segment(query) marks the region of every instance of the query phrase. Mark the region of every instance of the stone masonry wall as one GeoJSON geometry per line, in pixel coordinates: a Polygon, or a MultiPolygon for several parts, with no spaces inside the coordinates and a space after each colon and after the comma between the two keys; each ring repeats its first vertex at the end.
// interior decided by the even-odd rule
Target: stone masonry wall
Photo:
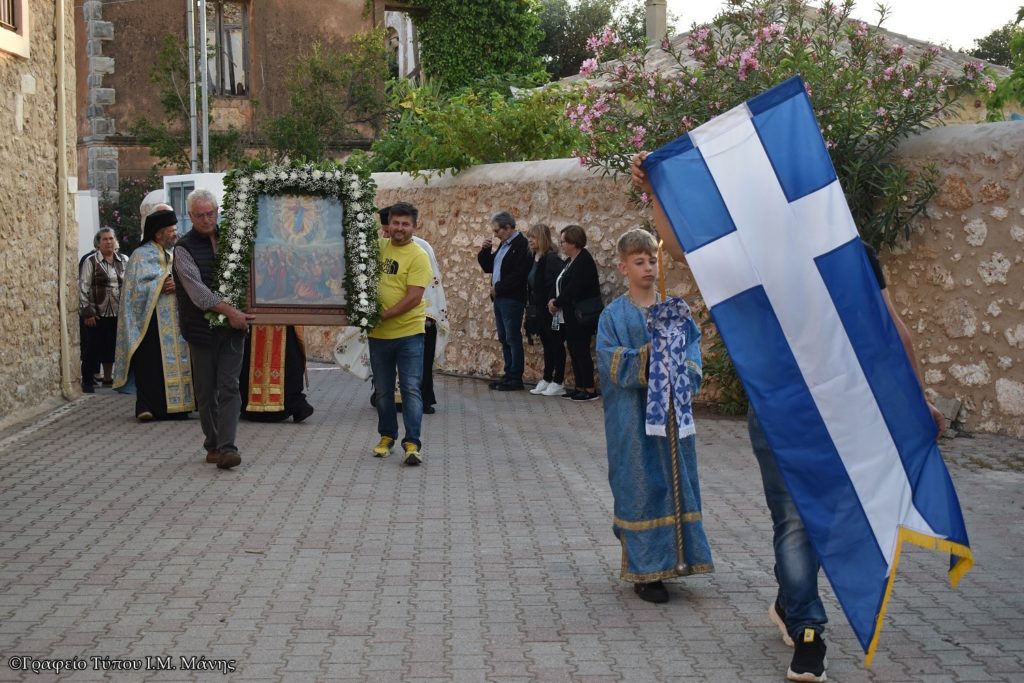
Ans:
{"type": "Polygon", "coordinates": [[[911,330],[923,369],[927,392],[963,400],[960,419],[969,431],[1002,432],[1019,437],[1024,436],[1024,207],[1024,122],[1007,122],[982,125],[956,125],[930,131],[907,142],[900,151],[904,162],[913,168],[933,163],[940,171],[940,189],[907,246],[882,257],[895,306],[911,330]]]}
{"type": "MultiPolygon", "coordinates": [[[[929,393],[964,402],[959,419],[965,429],[1024,436],[1024,226],[1024,200],[1021,195],[1024,160],[1024,123],[951,126],[924,134],[907,143],[901,153],[908,165],[937,164],[942,177],[940,190],[906,248],[881,254],[893,300],[911,331],[929,393]]],[[[434,179],[427,183],[401,174],[376,174],[378,206],[401,200],[413,202],[421,210],[419,234],[433,245],[442,269],[452,326],[446,371],[481,377],[499,375],[502,363],[487,291],[488,281],[474,259],[481,241],[490,235],[489,218],[498,211],[509,210],[524,229],[535,222],[548,222],[555,230],[573,222],[583,226],[601,273],[602,290],[608,302],[624,290],[614,254],[614,242],[623,231],[643,225],[647,214],[629,205],[623,182],[593,174],[571,159],[478,166],[457,176],[434,179]]],[[[686,298],[699,318],[706,314],[686,264],[667,263],[668,291],[686,298]]],[[[335,328],[307,328],[307,338],[313,358],[331,360],[335,328]]],[[[527,380],[538,380],[542,361],[540,344],[527,348],[527,380]]],[[[702,398],[714,397],[714,386],[708,386],[702,398]]]]}
{"type": "MultiPolygon", "coordinates": [[[[17,412],[27,410],[61,394],[58,259],[63,256],[68,274],[76,275],[77,228],[73,220],[74,202],[70,201],[65,254],[57,254],[59,219],[58,189],[57,170],[56,73],[54,27],[54,3],[50,0],[32,0],[30,4],[30,55],[27,59],[0,52],[0,130],[5,131],[0,137],[0,257],[0,423],[17,412]]],[[[68,147],[62,152],[67,155],[70,174],[74,175],[74,119],[75,87],[73,13],[72,3],[66,3],[67,38],[65,43],[68,147]]],[[[73,357],[68,360],[73,372],[78,372],[76,282],[67,286],[68,317],[73,357]]]]}

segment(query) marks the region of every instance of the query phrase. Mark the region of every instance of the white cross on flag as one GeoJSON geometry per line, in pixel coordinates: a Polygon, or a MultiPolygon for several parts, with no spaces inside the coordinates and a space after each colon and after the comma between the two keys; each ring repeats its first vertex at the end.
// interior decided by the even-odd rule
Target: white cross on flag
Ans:
{"type": "Polygon", "coordinates": [[[794,77],[699,127],[648,156],[644,166],[766,434],[781,471],[837,597],[871,663],[902,543],[908,541],[951,554],[950,578],[954,586],[973,563],[959,501],[934,439],[935,428],[918,382],[887,309],[827,151],[801,78],[794,77]]]}

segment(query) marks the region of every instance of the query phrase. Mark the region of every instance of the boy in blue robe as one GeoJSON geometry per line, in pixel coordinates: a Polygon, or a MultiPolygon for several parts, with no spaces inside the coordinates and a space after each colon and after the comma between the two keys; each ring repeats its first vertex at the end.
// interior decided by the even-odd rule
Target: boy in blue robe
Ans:
{"type": "Polygon", "coordinates": [[[700,332],[683,300],[673,297],[661,303],[656,286],[658,275],[657,245],[650,233],[635,228],[618,239],[619,269],[627,278],[628,292],[611,303],[601,314],[597,336],[597,355],[603,393],[610,482],[614,500],[613,530],[622,547],[621,579],[633,583],[639,598],[660,604],[670,598],[662,579],[714,571],[710,551],[703,527],[691,403],[701,381],[700,332]]]}

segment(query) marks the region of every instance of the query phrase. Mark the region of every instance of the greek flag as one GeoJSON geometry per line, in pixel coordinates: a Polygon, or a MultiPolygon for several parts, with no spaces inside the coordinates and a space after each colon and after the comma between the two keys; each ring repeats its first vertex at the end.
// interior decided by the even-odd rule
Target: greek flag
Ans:
{"type": "Polygon", "coordinates": [[[834,591],[871,664],[902,544],[907,541],[951,554],[949,577],[954,586],[973,564],[964,522],[954,487],[934,440],[935,427],[913,369],[888,312],[828,154],[802,80],[797,76],[734,108],[647,156],[645,168],[758,417],[834,591]]]}

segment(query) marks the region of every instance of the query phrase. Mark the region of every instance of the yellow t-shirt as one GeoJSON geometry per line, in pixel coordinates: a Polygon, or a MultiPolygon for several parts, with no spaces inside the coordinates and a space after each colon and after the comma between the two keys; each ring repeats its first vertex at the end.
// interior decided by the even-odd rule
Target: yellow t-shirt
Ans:
{"type": "MultiPolygon", "coordinates": [[[[389,239],[381,239],[380,244],[381,262],[379,275],[378,292],[382,310],[387,310],[405,297],[409,286],[426,288],[432,281],[433,273],[428,255],[420,246],[411,241],[403,246],[394,246],[389,239]]],[[[424,333],[426,304],[422,298],[418,305],[401,315],[381,322],[367,333],[369,337],[381,339],[395,339],[424,333]]]]}

